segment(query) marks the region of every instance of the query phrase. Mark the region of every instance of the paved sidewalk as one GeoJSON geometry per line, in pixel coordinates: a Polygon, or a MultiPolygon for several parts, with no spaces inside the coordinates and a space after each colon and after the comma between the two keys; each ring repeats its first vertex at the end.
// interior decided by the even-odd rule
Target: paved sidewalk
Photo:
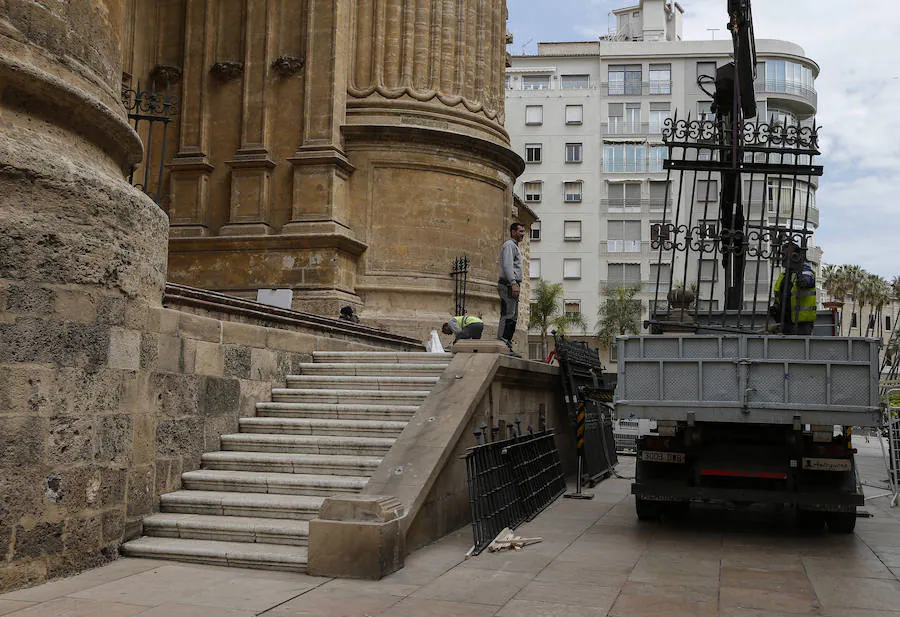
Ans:
{"type": "MultiPolygon", "coordinates": [[[[330,617],[463,617],[664,616],[781,617],[812,614],[833,617],[900,617],[900,512],[889,510],[887,498],[871,499],[867,508],[876,517],[858,520],[856,535],[803,535],[794,528],[790,514],[753,511],[726,512],[715,508],[696,508],[686,524],[638,524],[627,480],[614,478],[592,489],[593,501],[559,500],[533,521],[518,530],[519,535],[544,537],[544,541],[518,552],[486,553],[465,562],[463,558],[472,541],[468,527],[409,556],[405,569],[379,582],[336,580],[299,575],[125,558],[81,575],[0,596],[0,615],[23,617],[284,617],[305,616],[330,617]]],[[[866,478],[878,481],[886,475],[876,440],[860,444],[860,466],[866,478]]],[[[619,472],[629,474],[634,464],[626,459],[619,472]]],[[[867,488],[875,496],[883,491],[867,488]]]]}

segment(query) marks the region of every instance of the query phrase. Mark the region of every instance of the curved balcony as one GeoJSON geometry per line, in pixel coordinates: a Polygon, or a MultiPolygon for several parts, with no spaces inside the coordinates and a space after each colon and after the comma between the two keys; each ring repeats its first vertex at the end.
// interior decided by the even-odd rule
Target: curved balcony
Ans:
{"type": "Polygon", "coordinates": [[[765,94],[768,100],[777,100],[802,116],[815,115],[817,108],[817,90],[794,81],[763,79],[755,81],[754,88],[757,93],[765,94]]]}

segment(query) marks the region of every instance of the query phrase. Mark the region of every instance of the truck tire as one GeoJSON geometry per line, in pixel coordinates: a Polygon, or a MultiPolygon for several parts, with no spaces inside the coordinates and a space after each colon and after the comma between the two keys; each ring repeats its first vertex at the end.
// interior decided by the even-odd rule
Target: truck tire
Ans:
{"type": "Polygon", "coordinates": [[[796,514],[797,525],[802,530],[814,532],[820,532],[824,529],[826,521],[826,517],[824,512],[799,509],[798,507],[796,514]]]}
{"type": "Polygon", "coordinates": [[[680,522],[684,522],[689,518],[690,512],[690,501],[683,501],[681,502],[675,502],[667,503],[664,510],[664,516],[667,521],[680,522]]]}
{"type": "Polygon", "coordinates": [[[638,520],[643,522],[652,521],[657,521],[661,518],[662,512],[661,503],[647,500],[636,497],[636,511],[638,520]]]}
{"type": "Polygon", "coordinates": [[[828,514],[827,519],[828,529],[833,533],[853,533],[855,529],[856,517],[856,512],[833,512],[828,514]]]}

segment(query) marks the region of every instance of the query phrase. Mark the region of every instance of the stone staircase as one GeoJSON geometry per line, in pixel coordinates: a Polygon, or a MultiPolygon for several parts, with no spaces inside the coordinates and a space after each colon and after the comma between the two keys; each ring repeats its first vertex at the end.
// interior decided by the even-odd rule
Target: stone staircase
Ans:
{"type": "Polygon", "coordinates": [[[287,387],[272,390],[272,402],[257,404],[257,417],[240,418],[239,433],[221,436],[221,450],[202,455],[202,468],[182,474],[183,489],[160,496],[160,512],[143,520],[144,536],[122,545],[124,555],[233,566],[296,571],[306,571],[309,520],[315,517],[326,495],[360,492],[415,411],[433,387],[450,361],[449,354],[386,352],[314,352],[314,362],[301,365],[299,375],[287,376],[287,387]]]}

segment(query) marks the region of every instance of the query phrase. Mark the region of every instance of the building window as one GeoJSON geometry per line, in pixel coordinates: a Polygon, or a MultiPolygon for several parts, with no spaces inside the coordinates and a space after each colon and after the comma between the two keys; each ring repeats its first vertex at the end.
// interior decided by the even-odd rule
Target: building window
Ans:
{"type": "Polygon", "coordinates": [[[537,164],[542,162],[542,144],[537,144],[534,143],[530,144],[526,144],[525,151],[526,149],[526,163],[533,163],[537,164]]]}
{"type": "Polygon", "coordinates": [[[625,107],[624,128],[622,132],[625,134],[637,134],[641,132],[641,103],[626,103],[625,107]]]}
{"type": "Polygon", "coordinates": [[[525,197],[523,201],[533,203],[542,201],[542,182],[538,181],[524,182],[524,191],[525,197]]]}
{"type": "Polygon", "coordinates": [[[528,90],[550,90],[550,75],[526,75],[522,77],[523,83],[523,89],[528,90]]]}
{"type": "MultiPolygon", "coordinates": [[[[697,62],[697,78],[708,77],[714,81],[716,77],[716,73],[717,67],[716,62],[712,61],[713,62],[697,62]]],[[[708,84],[706,89],[710,89],[708,84]]]]}
{"type": "Polygon", "coordinates": [[[639,286],[641,281],[640,264],[616,263],[609,263],[608,268],[607,284],[609,288],[626,287],[634,287],[639,286]]]}
{"type": "Polygon", "coordinates": [[[608,96],[621,95],[641,95],[642,87],[642,70],[641,65],[610,65],[608,71],[608,96]]]}
{"type": "Polygon", "coordinates": [[[564,311],[567,316],[573,316],[581,314],[581,301],[578,299],[564,299],[564,311]]]}
{"type": "Polygon", "coordinates": [[[611,212],[617,210],[626,212],[633,211],[640,212],[641,194],[641,183],[611,183],[608,187],[609,204],[611,212]]]}
{"type": "Polygon", "coordinates": [[[699,280],[702,282],[712,282],[717,280],[718,268],[718,261],[714,259],[701,259],[699,263],[699,280]]]}
{"type": "Polygon", "coordinates": [[[670,238],[670,230],[667,224],[663,222],[652,222],[650,225],[650,240],[654,243],[667,240],[670,238]]]}
{"type": "Polygon", "coordinates": [[[649,184],[650,199],[649,208],[652,211],[662,211],[666,208],[667,190],[669,185],[668,181],[651,181],[649,184]]]}
{"type": "Polygon", "coordinates": [[[669,288],[671,284],[671,264],[650,264],[650,273],[649,284],[652,292],[657,289],[664,290],[669,288]]]}
{"type": "Polygon", "coordinates": [[[563,279],[581,279],[581,258],[567,258],[563,260],[563,279]]]}
{"type": "Polygon", "coordinates": [[[512,79],[510,75],[506,75],[505,78],[505,88],[508,90],[512,89],[512,79]]]}
{"type": "Polygon", "coordinates": [[[891,330],[891,316],[886,314],[885,319],[885,330],[891,330]]]}
{"type": "Polygon", "coordinates": [[[715,121],[715,115],[711,109],[712,101],[698,101],[697,106],[698,116],[698,120],[703,121],[715,121]]]}
{"type": "Polygon", "coordinates": [[[540,241],[541,237],[541,221],[537,221],[532,224],[530,235],[531,241],[540,241]]]}
{"type": "Polygon", "coordinates": [[[618,342],[613,341],[609,348],[609,362],[617,362],[618,350],[618,342]]]}
{"type": "Polygon", "coordinates": [[[648,171],[652,173],[658,173],[664,171],[663,161],[667,158],[668,150],[667,146],[650,146],[649,168],[648,171]]]}
{"type": "Polygon", "coordinates": [[[529,360],[538,361],[542,361],[546,358],[542,352],[542,342],[528,342],[529,360]]]}
{"type": "Polygon", "coordinates": [[[629,253],[640,252],[641,248],[641,221],[608,220],[607,222],[608,252],[615,253],[629,253]]]}
{"type": "Polygon", "coordinates": [[[541,258],[532,258],[529,262],[529,279],[536,279],[541,278],[541,258]]]}
{"type": "Polygon", "coordinates": [[[542,125],[543,121],[543,107],[540,105],[528,105],[526,108],[526,125],[542,125]]]}
{"type": "Polygon", "coordinates": [[[609,173],[635,173],[644,172],[646,167],[646,147],[642,144],[604,144],[604,152],[603,171],[609,173]]]}
{"type": "Polygon", "coordinates": [[[649,69],[649,94],[671,94],[671,64],[650,64],[649,69]]]}
{"type": "Polygon", "coordinates": [[[697,180],[696,199],[697,202],[717,202],[719,196],[717,180],[697,180]]]}
{"type": "Polygon", "coordinates": [[[624,103],[608,103],[608,130],[609,134],[622,134],[624,131],[624,103]]]}
{"type": "Polygon", "coordinates": [[[583,194],[583,183],[579,181],[564,182],[564,190],[565,202],[581,202],[583,194]]]}
{"type": "Polygon", "coordinates": [[[581,143],[566,143],[565,159],[566,163],[582,163],[582,152],[583,148],[581,143]]]}
{"type": "Polygon", "coordinates": [[[564,241],[581,241],[582,237],[582,222],[577,220],[568,220],[564,222],[564,241]]]}
{"type": "Polygon", "coordinates": [[[583,122],[583,105],[566,105],[565,111],[566,123],[568,125],[581,125],[583,122]]]}
{"type": "Polygon", "coordinates": [[[590,87],[590,76],[585,74],[583,75],[561,75],[561,85],[562,89],[586,89],[590,87]]]}
{"type": "Polygon", "coordinates": [[[796,63],[782,60],[765,60],[765,77],[766,91],[773,92],[780,92],[801,95],[810,95],[814,90],[814,79],[812,73],[812,69],[796,63]]]}
{"type": "Polygon", "coordinates": [[[666,120],[670,119],[670,103],[656,103],[650,102],[650,116],[649,129],[650,133],[655,134],[661,133],[665,127],[666,120]]]}

